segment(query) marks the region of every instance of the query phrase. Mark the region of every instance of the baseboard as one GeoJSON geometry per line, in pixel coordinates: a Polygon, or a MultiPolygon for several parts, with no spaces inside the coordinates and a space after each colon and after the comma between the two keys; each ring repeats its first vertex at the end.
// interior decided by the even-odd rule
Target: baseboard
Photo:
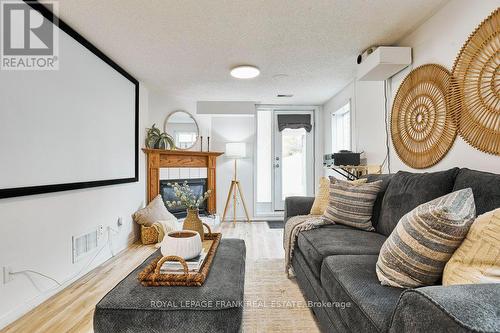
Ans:
{"type": "MultiPolygon", "coordinates": [[[[57,294],[82,277],[98,267],[102,265],[114,257],[109,253],[109,257],[95,266],[91,266],[91,268],[83,272],[77,276],[70,280],[66,282],[61,286],[42,292],[38,295],[31,299],[27,301],[23,304],[0,316],[0,330],[11,324],[41,304],[57,294]]],[[[133,244],[138,240],[134,232],[131,232],[127,240],[127,245],[115,255],[115,256],[126,250],[133,244]]]]}
{"type": "Polygon", "coordinates": [[[273,216],[275,217],[256,217],[251,221],[259,222],[276,221],[283,221],[283,217],[279,217],[273,216]]]}
{"type": "MultiPolygon", "coordinates": [[[[250,222],[250,223],[255,221],[257,220],[252,219],[248,220],[245,218],[236,218],[236,222],[246,222],[246,224],[249,220],[250,222]]],[[[223,222],[222,223],[222,219],[220,223],[220,224],[233,223],[233,218],[229,219],[227,219],[223,222]]]]}
{"type": "Polygon", "coordinates": [[[42,292],[37,296],[25,302],[25,304],[19,306],[0,317],[0,329],[2,329],[19,319],[26,314],[50,298],[63,290],[71,284],[89,272],[85,272],[78,276],[59,287],[52,289],[48,291],[42,292]]]}

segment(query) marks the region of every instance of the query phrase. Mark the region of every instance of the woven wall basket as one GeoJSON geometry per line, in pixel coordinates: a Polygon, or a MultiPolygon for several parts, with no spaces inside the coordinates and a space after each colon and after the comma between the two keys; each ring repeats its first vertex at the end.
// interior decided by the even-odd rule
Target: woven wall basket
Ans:
{"type": "Polygon", "coordinates": [[[416,68],[410,72],[399,87],[393,104],[391,116],[391,135],[393,144],[397,154],[404,163],[411,167],[419,169],[430,167],[440,161],[450,149],[455,139],[457,131],[456,126],[449,108],[448,92],[451,81],[451,75],[447,69],[439,65],[428,64],[416,68]]]}
{"type": "Polygon", "coordinates": [[[453,88],[450,94],[451,105],[457,118],[458,130],[463,139],[479,150],[496,155],[500,155],[500,9],[497,9],[476,28],[462,48],[455,61],[453,69],[453,88]]]}

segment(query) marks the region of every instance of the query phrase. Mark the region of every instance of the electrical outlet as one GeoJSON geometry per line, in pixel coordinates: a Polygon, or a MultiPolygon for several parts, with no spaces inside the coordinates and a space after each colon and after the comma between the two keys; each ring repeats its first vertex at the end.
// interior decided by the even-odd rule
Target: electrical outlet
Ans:
{"type": "Polygon", "coordinates": [[[12,273],[12,268],[9,266],[4,266],[3,269],[3,283],[6,284],[11,281],[12,281],[13,277],[11,273],[12,273]]]}
{"type": "Polygon", "coordinates": [[[120,215],[120,217],[118,217],[117,224],[118,227],[121,227],[123,224],[123,219],[120,215]]]}
{"type": "Polygon", "coordinates": [[[98,233],[98,238],[99,240],[103,238],[102,237],[104,236],[104,226],[102,225],[98,225],[97,229],[98,233]]]}

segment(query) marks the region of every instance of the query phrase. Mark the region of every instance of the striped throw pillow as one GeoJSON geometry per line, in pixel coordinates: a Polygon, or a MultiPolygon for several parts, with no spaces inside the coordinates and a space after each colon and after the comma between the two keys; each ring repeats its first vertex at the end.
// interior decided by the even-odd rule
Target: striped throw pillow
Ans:
{"type": "MultiPolygon", "coordinates": [[[[310,212],[311,215],[323,215],[327,208],[329,203],[330,194],[330,183],[337,181],[337,178],[331,177],[320,177],[320,185],[311,209],[310,212]]],[[[368,182],[366,178],[362,178],[355,180],[349,181],[349,184],[356,185],[368,182]]]]}
{"type": "Polygon", "coordinates": [[[374,182],[361,184],[354,184],[351,182],[336,180],[331,182],[330,187],[330,193],[329,204],[323,216],[324,220],[328,223],[332,223],[341,224],[364,230],[370,231],[374,230],[371,220],[374,203],[382,185],[382,180],[374,182]]]}
{"type": "Polygon", "coordinates": [[[376,273],[382,284],[402,288],[413,288],[435,284],[441,278],[445,265],[464,239],[475,217],[475,207],[472,189],[466,188],[449,194],[430,201],[419,206],[402,217],[393,231],[382,246],[376,265],[376,273]]]}

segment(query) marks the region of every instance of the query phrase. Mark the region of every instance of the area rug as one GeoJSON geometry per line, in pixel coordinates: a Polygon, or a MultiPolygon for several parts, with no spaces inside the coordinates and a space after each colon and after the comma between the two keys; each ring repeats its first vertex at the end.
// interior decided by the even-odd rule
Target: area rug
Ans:
{"type": "Polygon", "coordinates": [[[247,261],[246,267],[245,290],[245,306],[243,318],[243,332],[247,333],[254,332],[319,332],[318,326],[312,313],[307,306],[307,304],[295,280],[288,279],[284,271],[284,259],[259,259],[254,261],[247,261]]]}

